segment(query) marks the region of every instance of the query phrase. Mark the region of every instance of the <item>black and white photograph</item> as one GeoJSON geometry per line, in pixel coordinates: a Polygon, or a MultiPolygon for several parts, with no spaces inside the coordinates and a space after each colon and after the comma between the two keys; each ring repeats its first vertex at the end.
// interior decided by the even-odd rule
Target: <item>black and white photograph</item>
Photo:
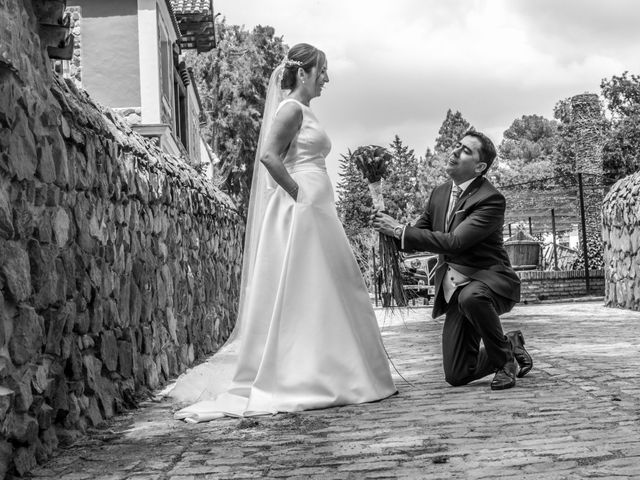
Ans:
{"type": "Polygon", "coordinates": [[[393,479],[640,479],[640,7],[636,0],[43,0],[0,0],[0,480],[393,479]]]}

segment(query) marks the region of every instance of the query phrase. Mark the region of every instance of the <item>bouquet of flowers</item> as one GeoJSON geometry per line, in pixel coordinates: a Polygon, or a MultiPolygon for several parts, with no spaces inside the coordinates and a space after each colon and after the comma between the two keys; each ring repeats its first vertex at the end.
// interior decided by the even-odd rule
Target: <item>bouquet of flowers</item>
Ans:
{"type": "Polygon", "coordinates": [[[387,165],[391,158],[391,154],[384,148],[376,145],[369,145],[357,148],[352,154],[352,158],[358,168],[369,183],[369,187],[375,208],[381,210],[385,210],[384,200],[382,194],[382,179],[385,175],[387,171],[387,165]]]}
{"type": "MultiPolygon", "coordinates": [[[[387,172],[387,166],[393,156],[383,147],[375,145],[360,146],[351,154],[351,158],[368,182],[369,189],[372,197],[374,208],[384,212],[385,206],[382,191],[382,180],[387,172]]],[[[395,240],[380,233],[379,241],[380,270],[376,273],[381,277],[380,282],[382,291],[390,293],[398,306],[407,306],[407,298],[402,283],[400,266],[401,260],[395,240]]]]}

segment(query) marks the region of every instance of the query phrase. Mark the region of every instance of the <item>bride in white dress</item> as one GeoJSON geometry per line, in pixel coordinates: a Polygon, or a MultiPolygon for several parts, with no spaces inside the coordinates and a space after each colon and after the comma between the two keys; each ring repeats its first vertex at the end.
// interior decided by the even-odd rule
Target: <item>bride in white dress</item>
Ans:
{"type": "Polygon", "coordinates": [[[374,312],[361,274],[336,211],[332,186],[326,171],[325,159],[331,148],[330,140],[309,107],[310,100],[320,95],[324,85],[329,81],[325,54],[309,44],[298,44],[291,48],[286,59],[271,77],[254,170],[246,236],[238,321],[232,339],[212,361],[180,377],[169,395],[180,401],[200,401],[175,413],[175,418],[193,422],[205,421],[222,416],[244,416],[290,412],[381,400],[396,392],[374,312]],[[223,387],[225,371],[234,373],[229,387],[215,395],[223,387]]]}

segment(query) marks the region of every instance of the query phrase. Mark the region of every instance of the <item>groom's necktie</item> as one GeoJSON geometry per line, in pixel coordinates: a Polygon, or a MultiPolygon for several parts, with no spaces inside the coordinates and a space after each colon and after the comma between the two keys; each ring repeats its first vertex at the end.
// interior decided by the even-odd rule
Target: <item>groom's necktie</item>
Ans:
{"type": "Polygon", "coordinates": [[[447,214],[445,228],[447,229],[456,203],[462,191],[460,187],[454,184],[453,183],[452,189],[453,189],[447,214]]]}

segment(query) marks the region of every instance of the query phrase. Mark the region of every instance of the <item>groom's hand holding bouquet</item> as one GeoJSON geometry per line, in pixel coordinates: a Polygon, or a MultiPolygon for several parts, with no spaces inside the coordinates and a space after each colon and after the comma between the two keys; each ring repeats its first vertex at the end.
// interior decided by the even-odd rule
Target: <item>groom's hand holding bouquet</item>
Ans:
{"type": "MultiPolygon", "coordinates": [[[[383,147],[375,145],[360,146],[352,153],[351,158],[369,183],[369,189],[372,197],[375,213],[385,211],[385,206],[382,191],[382,180],[387,172],[387,167],[392,158],[391,154],[383,147]]],[[[379,254],[383,289],[391,293],[397,305],[402,306],[408,305],[401,278],[400,265],[401,261],[397,246],[393,238],[380,232],[379,239],[379,254]]]]}

